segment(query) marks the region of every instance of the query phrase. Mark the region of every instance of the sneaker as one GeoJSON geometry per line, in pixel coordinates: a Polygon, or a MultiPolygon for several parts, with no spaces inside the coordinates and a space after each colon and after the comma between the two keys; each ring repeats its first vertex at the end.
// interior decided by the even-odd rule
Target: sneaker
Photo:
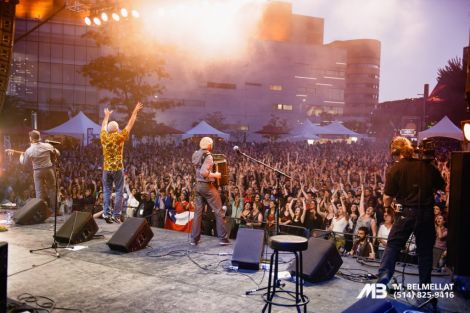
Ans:
{"type": "Polygon", "coordinates": [[[199,242],[200,241],[191,240],[190,243],[191,246],[197,246],[199,242]]]}
{"type": "Polygon", "coordinates": [[[224,238],[225,239],[220,239],[219,244],[220,245],[230,245],[231,243],[228,239],[224,238]]]}
{"type": "Polygon", "coordinates": [[[115,224],[119,224],[123,223],[121,221],[121,217],[119,216],[113,216],[112,218],[112,222],[117,223],[115,224]]]}
{"type": "Polygon", "coordinates": [[[102,218],[107,222],[105,223],[112,224],[113,222],[113,220],[111,216],[105,216],[103,213],[102,218]]]}

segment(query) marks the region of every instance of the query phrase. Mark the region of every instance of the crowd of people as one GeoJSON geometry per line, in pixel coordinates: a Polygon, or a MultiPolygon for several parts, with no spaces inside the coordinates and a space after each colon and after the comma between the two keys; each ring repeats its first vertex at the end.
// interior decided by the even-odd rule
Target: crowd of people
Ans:
{"type": "MultiPolygon", "coordinates": [[[[306,143],[248,143],[239,145],[243,152],[289,175],[292,179],[277,176],[275,172],[234,152],[230,143],[216,142],[213,153],[225,154],[229,169],[229,185],[221,188],[223,207],[226,211],[226,225],[231,238],[235,238],[238,227],[266,228],[269,234],[275,233],[276,212],[279,207],[279,221],[283,230],[305,227],[313,236],[329,236],[342,253],[373,258],[381,256],[386,245],[386,240],[394,219],[394,210],[400,204],[384,209],[383,195],[386,170],[392,163],[387,143],[330,143],[310,145],[306,143]]],[[[183,142],[178,144],[153,144],[127,145],[124,152],[125,180],[124,211],[126,216],[144,216],[154,227],[164,227],[168,212],[190,210],[194,207],[194,168],[191,162],[191,155],[197,148],[197,142],[183,142]]],[[[69,214],[74,210],[85,210],[98,214],[103,208],[103,192],[102,173],[103,159],[101,146],[97,143],[84,147],[80,146],[62,150],[58,170],[58,214],[69,214]]],[[[3,203],[15,203],[19,208],[34,195],[31,168],[20,165],[17,158],[5,158],[0,194],[3,203]]],[[[436,193],[434,211],[436,218],[436,247],[444,251],[446,247],[447,191],[443,190],[436,193]]],[[[213,213],[206,209],[203,214],[202,233],[208,235],[217,235],[213,213]]],[[[445,180],[449,181],[448,155],[442,153],[436,163],[445,180]]]]}

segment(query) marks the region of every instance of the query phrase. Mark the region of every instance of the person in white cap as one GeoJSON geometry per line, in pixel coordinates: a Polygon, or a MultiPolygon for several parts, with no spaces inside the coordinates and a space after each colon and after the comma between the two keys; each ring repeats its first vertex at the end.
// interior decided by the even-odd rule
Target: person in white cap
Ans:
{"type": "Polygon", "coordinates": [[[224,217],[225,213],[222,208],[222,203],[220,195],[217,188],[213,184],[216,179],[220,179],[221,173],[212,171],[214,163],[211,153],[213,146],[213,140],[209,137],[203,137],[200,141],[200,149],[193,153],[192,160],[196,173],[195,208],[190,245],[197,245],[200,241],[202,217],[202,213],[205,205],[208,205],[210,209],[215,213],[217,235],[221,245],[225,245],[230,244],[224,225],[224,217]]]}

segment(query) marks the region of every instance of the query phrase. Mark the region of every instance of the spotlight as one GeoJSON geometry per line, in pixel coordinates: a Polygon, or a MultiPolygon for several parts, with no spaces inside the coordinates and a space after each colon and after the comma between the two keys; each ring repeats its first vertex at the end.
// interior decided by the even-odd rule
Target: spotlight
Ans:
{"type": "Polygon", "coordinates": [[[90,26],[92,22],[90,18],[91,17],[86,16],[88,17],[85,17],[84,21],[86,25],[90,26]]]}
{"type": "Polygon", "coordinates": [[[112,13],[112,17],[116,22],[120,21],[120,16],[116,13],[112,13]]]}
{"type": "Polygon", "coordinates": [[[464,138],[466,142],[470,142],[470,120],[464,120],[466,121],[462,121],[461,123],[464,135],[464,138]]]}
{"type": "Polygon", "coordinates": [[[140,13],[136,10],[132,10],[131,13],[131,14],[134,18],[138,18],[140,17],[140,13]]]}
{"type": "Polygon", "coordinates": [[[103,22],[107,22],[109,19],[109,18],[106,12],[102,12],[104,13],[101,13],[101,19],[103,22]]]}
{"type": "Polygon", "coordinates": [[[123,8],[121,10],[121,16],[124,17],[128,17],[128,13],[127,9],[123,8]]]}
{"type": "Polygon", "coordinates": [[[98,26],[100,26],[101,25],[101,21],[98,17],[94,17],[93,20],[94,23],[98,26]]]}

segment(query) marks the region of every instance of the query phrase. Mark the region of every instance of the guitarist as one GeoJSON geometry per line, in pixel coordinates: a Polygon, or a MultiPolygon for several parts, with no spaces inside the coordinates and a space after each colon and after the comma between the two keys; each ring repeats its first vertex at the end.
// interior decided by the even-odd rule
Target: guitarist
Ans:
{"type": "Polygon", "coordinates": [[[54,169],[51,157],[52,158],[58,157],[60,154],[58,150],[54,148],[51,144],[40,142],[40,131],[34,130],[30,132],[29,131],[30,147],[24,152],[12,150],[6,150],[10,156],[16,153],[20,154],[20,163],[24,165],[31,161],[33,169],[33,175],[36,197],[44,200],[48,200],[49,208],[55,208],[56,200],[56,182],[54,169]]]}

